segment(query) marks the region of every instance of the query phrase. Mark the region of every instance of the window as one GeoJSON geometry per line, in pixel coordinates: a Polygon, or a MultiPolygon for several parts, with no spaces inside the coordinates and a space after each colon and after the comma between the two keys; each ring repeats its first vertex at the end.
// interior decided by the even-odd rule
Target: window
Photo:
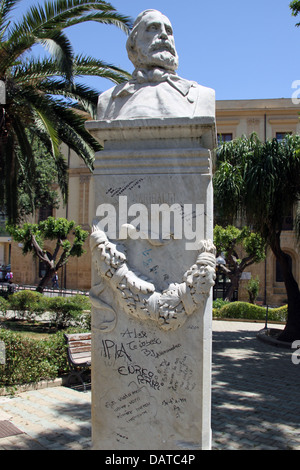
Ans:
{"type": "Polygon", "coordinates": [[[47,219],[49,217],[53,215],[53,210],[52,206],[48,206],[44,207],[41,207],[39,210],[39,222],[40,222],[47,219]]]}
{"type": "Polygon", "coordinates": [[[276,139],[280,142],[288,135],[292,135],[292,132],[276,132],[276,139]]]}
{"type": "Polygon", "coordinates": [[[282,229],[284,231],[289,231],[293,230],[293,218],[292,214],[289,215],[283,218],[282,229]]]}
{"type": "Polygon", "coordinates": [[[232,140],[233,140],[233,134],[231,133],[222,133],[218,134],[218,145],[221,145],[223,143],[228,142],[232,140]]]}

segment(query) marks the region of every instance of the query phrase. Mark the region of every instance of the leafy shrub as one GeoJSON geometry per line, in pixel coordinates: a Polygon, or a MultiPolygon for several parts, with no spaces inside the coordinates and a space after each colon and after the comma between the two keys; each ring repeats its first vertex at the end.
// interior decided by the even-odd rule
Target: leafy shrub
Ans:
{"type": "Polygon", "coordinates": [[[85,295],[77,294],[73,296],[72,297],[73,302],[77,303],[79,307],[83,310],[89,310],[91,309],[91,305],[89,297],[85,295]]]}
{"type": "Polygon", "coordinates": [[[68,369],[66,345],[63,336],[60,332],[54,335],[48,340],[35,340],[8,330],[0,329],[0,341],[3,341],[5,345],[5,356],[6,360],[4,365],[0,365],[0,387],[16,385],[37,382],[41,380],[56,378],[68,369]]]}
{"type": "Polygon", "coordinates": [[[1,312],[3,316],[5,316],[8,309],[9,309],[9,305],[8,301],[4,298],[0,296],[0,312],[1,312]]]}
{"type": "Polygon", "coordinates": [[[223,307],[223,306],[228,304],[229,303],[231,302],[224,300],[220,298],[217,298],[217,299],[213,301],[213,308],[215,309],[219,309],[223,307]]]}
{"type": "Polygon", "coordinates": [[[59,329],[65,328],[71,325],[76,325],[84,323],[84,311],[90,308],[89,299],[84,296],[80,295],[76,295],[71,297],[53,297],[47,299],[47,309],[51,314],[51,321],[54,322],[59,329]]]}
{"type": "Polygon", "coordinates": [[[6,312],[9,309],[15,311],[17,318],[21,319],[34,320],[35,316],[39,315],[47,311],[51,313],[51,321],[55,323],[58,328],[65,328],[72,324],[84,325],[88,328],[90,328],[90,312],[91,306],[89,298],[87,296],[78,294],[70,297],[54,297],[50,298],[38,292],[34,291],[24,290],[10,296],[7,304],[4,299],[0,297],[0,311],[2,310],[6,312]],[[3,310],[1,307],[3,304],[3,310]]]}
{"type": "Polygon", "coordinates": [[[259,286],[260,284],[258,276],[255,278],[251,278],[248,283],[246,287],[249,297],[249,302],[253,304],[254,304],[259,292],[259,286]]]}
{"type": "Polygon", "coordinates": [[[285,306],[280,307],[271,309],[269,309],[268,314],[268,318],[269,320],[285,322],[287,321],[288,308],[286,304],[285,306]]]}
{"type": "Polygon", "coordinates": [[[40,314],[44,312],[46,307],[45,297],[42,294],[35,291],[23,290],[18,292],[8,297],[10,309],[16,311],[20,319],[25,319],[32,320],[35,316],[40,314]]]}
{"type": "MultiPolygon", "coordinates": [[[[219,309],[214,309],[213,312],[215,318],[241,319],[254,320],[266,320],[266,308],[256,305],[245,302],[238,302],[231,302],[224,306],[219,309]]],[[[276,308],[268,308],[268,320],[273,321],[286,321],[287,315],[287,306],[276,308]]]]}

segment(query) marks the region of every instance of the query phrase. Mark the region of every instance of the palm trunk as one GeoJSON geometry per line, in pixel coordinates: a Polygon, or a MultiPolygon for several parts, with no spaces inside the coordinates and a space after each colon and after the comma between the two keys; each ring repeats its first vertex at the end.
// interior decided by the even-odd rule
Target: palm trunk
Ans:
{"type": "Polygon", "coordinates": [[[288,258],[282,250],[280,246],[280,234],[278,234],[274,243],[271,247],[273,252],[281,267],[288,300],[288,314],[286,326],[278,338],[281,341],[292,342],[300,339],[300,293],[298,284],[293,276],[292,269],[288,261],[288,258]]]}

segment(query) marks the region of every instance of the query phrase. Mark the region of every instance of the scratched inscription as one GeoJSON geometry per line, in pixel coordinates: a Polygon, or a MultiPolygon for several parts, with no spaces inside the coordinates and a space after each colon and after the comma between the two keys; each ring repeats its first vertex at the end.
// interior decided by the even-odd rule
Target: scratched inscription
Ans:
{"type": "Polygon", "coordinates": [[[196,387],[196,366],[192,358],[183,352],[183,346],[179,343],[165,345],[157,334],[142,329],[132,328],[126,328],[120,332],[118,341],[107,337],[102,340],[102,355],[107,367],[112,367],[114,373],[124,380],[124,390],[131,385],[135,385],[136,389],[127,393],[121,393],[111,400],[106,402],[105,406],[112,411],[116,418],[127,423],[132,423],[151,416],[153,405],[150,398],[149,393],[155,397],[155,407],[160,404],[160,409],[165,410],[176,419],[180,419],[184,414],[189,395],[196,387]]]}
{"type": "Polygon", "coordinates": [[[107,400],[105,403],[105,407],[111,410],[117,419],[122,421],[126,423],[132,423],[140,419],[140,418],[150,414],[150,411],[153,406],[153,399],[143,390],[143,386],[138,388],[116,396],[111,400],[107,400]]]}
{"type": "Polygon", "coordinates": [[[128,183],[122,186],[116,187],[111,187],[107,189],[106,194],[112,197],[122,195],[124,192],[133,190],[135,187],[140,188],[140,185],[143,180],[143,178],[138,178],[140,179],[136,179],[132,180],[128,183]]]}

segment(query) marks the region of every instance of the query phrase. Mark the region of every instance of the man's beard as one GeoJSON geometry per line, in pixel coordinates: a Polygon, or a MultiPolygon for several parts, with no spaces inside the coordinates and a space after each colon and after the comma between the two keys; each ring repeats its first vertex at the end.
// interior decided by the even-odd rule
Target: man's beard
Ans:
{"type": "Polygon", "coordinates": [[[175,72],[178,67],[178,57],[175,48],[169,42],[161,41],[157,41],[149,47],[151,48],[143,48],[139,49],[137,56],[137,64],[140,68],[141,66],[149,68],[152,67],[158,67],[169,70],[175,72]]]}

